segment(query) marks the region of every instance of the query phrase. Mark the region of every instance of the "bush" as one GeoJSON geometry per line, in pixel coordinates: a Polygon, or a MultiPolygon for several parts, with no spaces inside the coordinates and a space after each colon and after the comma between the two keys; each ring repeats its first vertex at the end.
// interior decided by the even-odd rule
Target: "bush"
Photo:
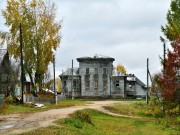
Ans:
{"type": "Polygon", "coordinates": [[[77,112],[73,113],[72,117],[76,119],[78,119],[82,121],[82,122],[86,122],[92,124],[91,117],[90,115],[84,112],[80,111],[75,111],[77,112]]]}
{"type": "Polygon", "coordinates": [[[13,104],[14,102],[13,97],[6,97],[5,99],[5,103],[8,104],[13,104]]]}
{"type": "Polygon", "coordinates": [[[175,108],[169,109],[165,111],[166,114],[171,115],[179,115],[180,113],[179,107],[178,106],[175,108]]]}
{"type": "Polygon", "coordinates": [[[78,119],[65,119],[64,123],[68,124],[72,124],[73,125],[77,128],[81,129],[83,126],[82,122],[78,119]]]}

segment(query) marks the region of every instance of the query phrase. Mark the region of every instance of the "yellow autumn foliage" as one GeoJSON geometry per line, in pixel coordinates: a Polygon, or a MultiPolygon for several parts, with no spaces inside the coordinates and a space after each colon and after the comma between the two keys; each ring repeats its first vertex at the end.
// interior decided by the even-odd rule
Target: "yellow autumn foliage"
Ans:
{"type": "Polygon", "coordinates": [[[118,64],[116,68],[116,70],[122,74],[126,74],[126,70],[124,66],[122,64],[118,64]]]}

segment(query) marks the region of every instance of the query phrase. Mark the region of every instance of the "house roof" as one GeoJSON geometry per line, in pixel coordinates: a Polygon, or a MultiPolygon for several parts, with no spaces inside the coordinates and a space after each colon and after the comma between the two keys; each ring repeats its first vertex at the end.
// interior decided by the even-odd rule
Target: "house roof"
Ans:
{"type": "Polygon", "coordinates": [[[7,53],[7,50],[5,49],[0,49],[0,63],[3,61],[4,57],[7,53]]]}
{"type": "MultiPolygon", "coordinates": [[[[62,72],[63,73],[58,76],[71,76],[72,74],[72,68],[68,68],[66,71],[62,72]]],[[[79,68],[73,68],[73,74],[74,76],[78,76],[79,74],[79,68]]]]}
{"type": "Polygon", "coordinates": [[[136,82],[140,84],[141,86],[145,87],[146,85],[140,80],[136,77],[136,82]]]}
{"type": "Polygon", "coordinates": [[[128,74],[122,75],[117,73],[119,72],[114,68],[112,73],[112,77],[119,77],[120,76],[121,77],[126,76],[127,77],[127,81],[135,81],[140,85],[144,87],[147,86],[133,74],[128,74]]]}
{"type": "Polygon", "coordinates": [[[100,60],[105,61],[103,60],[108,61],[109,61],[113,62],[115,59],[107,56],[96,54],[92,56],[86,56],[78,58],[77,59],[78,63],[79,62],[90,60],[90,61],[93,60],[100,60]]]}

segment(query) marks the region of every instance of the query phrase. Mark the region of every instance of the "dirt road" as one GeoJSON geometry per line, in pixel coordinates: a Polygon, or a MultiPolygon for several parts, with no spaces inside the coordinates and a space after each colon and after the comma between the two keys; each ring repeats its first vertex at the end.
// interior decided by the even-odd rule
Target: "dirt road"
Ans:
{"type": "MultiPolygon", "coordinates": [[[[95,109],[108,113],[112,115],[116,115],[117,117],[117,114],[114,114],[104,109],[103,106],[111,105],[120,103],[121,104],[130,104],[130,102],[120,101],[87,101],[87,104],[84,106],[75,106],[66,108],[58,109],[54,109],[42,112],[27,114],[16,114],[5,116],[0,116],[0,135],[19,134],[23,132],[29,131],[35,129],[42,127],[45,127],[53,124],[53,121],[60,119],[67,118],[69,117],[69,113],[70,114],[77,110],[80,110],[88,108],[95,109]]],[[[129,117],[130,116],[118,115],[119,116],[129,117]]]]}

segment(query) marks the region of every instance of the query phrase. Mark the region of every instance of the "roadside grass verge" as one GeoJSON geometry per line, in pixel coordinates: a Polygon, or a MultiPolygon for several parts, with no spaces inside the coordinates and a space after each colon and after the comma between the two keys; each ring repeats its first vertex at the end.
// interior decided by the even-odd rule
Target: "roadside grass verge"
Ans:
{"type": "Polygon", "coordinates": [[[79,98],[79,100],[84,101],[129,101],[142,102],[144,101],[145,103],[146,100],[142,98],[143,99],[131,99],[133,98],[128,99],[116,98],[101,98],[103,97],[99,98],[94,98],[90,97],[92,98],[79,98]]]}
{"type": "Polygon", "coordinates": [[[68,107],[75,106],[85,105],[85,101],[75,100],[66,100],[62,101],[59,101],[57,105],[56,104],[46,103],[42,103],[46,106],[42,108],[37,108],[32,105],[26,104],[6,104],[5,107],[6,105],[5,109],[1,109],[0,111],[0,115],[16,114],[19,113],[19,114],[22,113],[28,113],[39,112],[48,110],[52,109],[56,109],[68,107]]]}
{"type": "Polygon", "coordinates": [[[143,98],[139,99],[136,99],[130,98],[128,99],[114,99],[112,100],[119,101],[130,101],[141,102],[145,102],[147,100],[143,98]]]}
{"type": "Polygon", "coordinates": [[[163,123],[157,123],[155,119],[151,118],[128,118],[113,116],[91,109],[85,109],[83,110],[74,112],[71,116],[70,118],[59,120],[54,122],[55,125],[43,128],[39,128],[39,129],[24,133],[21,135],[74,135],[123,135],[172,135],[176,135],[179,133],[177,128],[172,127],[167,125],[163,123]]]}
{"type": "Polygon", "coordinates": [[[104,106],[104,108],[112,112],[119,114],[134,116],[152,117],[159,118],[160,118],[168,116],[173,116],[171,117],[176,116],[174,117],[180,116],[180,112],[179,107],[175,108],[171,110],[167,111],[164,113],[162,113],[161,106],[162,105],[158,104],[151,103],[147,105],[145,102],[135,102],[133,103],[128,105],[126,104],[118,104],[111,106],[104,106]]]}
{"type": "Polygon", "coordinates": [[[153,103],[148,104],[141,102],[137,103],[136,101],[136,103],[127,105],[119,104],[112,106],[105,106],[104,108],[114,113],[119,114],[134,116],[139,116],[150,121],[154,121],[156,124],[157,125],[163,125],[164,127],[164,129],[168,130],[179,131],[179,132],[175,134],[172,131],[172,135],[175,135],[180,133],[180,115],[178,108],[172,109],[174,110],[170,112],[172,113],[167,113],[163,114],[161,110],[161,106],[153,103]]]}

